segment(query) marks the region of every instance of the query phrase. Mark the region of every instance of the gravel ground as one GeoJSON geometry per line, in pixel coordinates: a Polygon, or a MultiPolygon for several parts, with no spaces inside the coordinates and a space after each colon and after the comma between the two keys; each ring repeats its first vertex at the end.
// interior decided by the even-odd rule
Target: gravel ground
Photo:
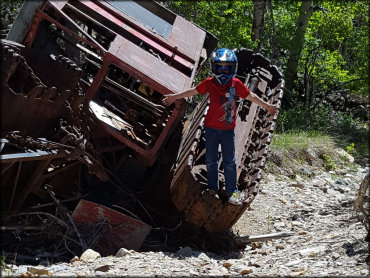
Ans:
{"type": "Polygon", "coordinates": [[[304,276],[308,277],[327,276],[359,276],[368,277],[369,271],[368,243],[365,239],[367,232],[364,225],[359,220],[360,213],[354,213],[353,204],[360,184],[369,169],[355,164],[343,164],[334,171],[327,172],[322,169],[305,166],[301,168],[301,174],[290,175],[265,173],[260,185],[260,192],[250,207],[233,227],[233,232],[241,236],[266,234],[285,231],[295,233],[288,238],[248,244],[242,252],[232,252],[224,256],[217,255],[213,253],[198,251],[186,246],[175,252],[137,252],[123,248],[114,256],[104,257],[92,250],[88,250],[79,257],[76,257],[69,262],[60,263],[47,266],[13,265],[5,265],[2,269],[2,277],[20,276],[25,277],[35,276],[46,277],[109,277],[116,276],[137,277],[211,276],[229,277],[251,275],[256,276],[304,276]]]}

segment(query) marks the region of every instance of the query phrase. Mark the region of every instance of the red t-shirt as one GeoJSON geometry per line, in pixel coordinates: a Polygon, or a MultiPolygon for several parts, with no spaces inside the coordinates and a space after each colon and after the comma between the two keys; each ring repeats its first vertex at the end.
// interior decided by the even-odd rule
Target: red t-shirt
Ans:
{"type": "Polygon", "coordinates": [[[242,98],[246,98],[250,94],[250,90],[237,78],[233,78],[228,84],[224,85],[219,84],[214,77],[209,77],[204,80],[196,86],[196,90],[203,95],[209,93],[210,102],[209,109],[205,118],[205,126],[210,128],[227,130],[231,130],[235,128],[236,122],[236,95],[242,98]]]}

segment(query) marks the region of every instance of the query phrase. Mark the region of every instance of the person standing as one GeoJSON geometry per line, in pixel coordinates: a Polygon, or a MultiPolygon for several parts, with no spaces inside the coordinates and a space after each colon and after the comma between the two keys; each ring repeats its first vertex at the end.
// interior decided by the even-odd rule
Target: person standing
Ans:
{"type": "Polygon", "coordinates": [[[208,184],[208,191],[212,194],[218,197],[217,192],[219,190],[218,169],[218,147],[221,143],[221,150],[223,161],[226,194],[230,203],[239,203],[239,197],[236,177],[237,177],[235,157],[235,134],[234,129],[236,125],[236,101],[237,97],[246,98],[267,110],[270,115],[274,115],[277,111],[277,107],[266,102],[253,93],[235,76],[237,72],[238,63],[236,55],[232,50],[226,48],[222,48],[215,51],[211,54],[210,68],[211,76],[200,82],[197,86],[180,93],[166,95],[163,99],[163,103],[168,106],[178,99],[183,98],[190,97],[196,94],[204,95],[208,92],[210,100],[209,109],[206,115],[204,124],[205,128],[206,161],[208,184]]]}

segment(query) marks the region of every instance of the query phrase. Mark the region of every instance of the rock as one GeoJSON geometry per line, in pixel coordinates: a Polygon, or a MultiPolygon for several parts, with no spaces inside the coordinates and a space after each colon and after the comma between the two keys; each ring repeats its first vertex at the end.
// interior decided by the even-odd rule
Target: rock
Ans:
{"type": "Polygon", "coordinates": [[[335,150],[338,154],[349,162],[352,163],[354,163],[354,159],[352,155],[348,154],[345,150],[341,149],[335,149],[335,150]]]}
{"type": "Polygon", "coordinates": [[[93,271],[97,272],[98,271],[103,272],[107,272],[110,268],[110,266],[108,265],[103,265],[98,267],[93,271]]]}
{"type": "MultiPolygon", "coordinates": [[[[194,257],[195,257],[202,260],[209,260],[209,258],[205,253],[201,252],[196,252],[194,253],[194,257]]],[[[192,255],[187,255],[190,256],[192,255]]]]}
{"type": "Polygon", "coordinates": [[[294,260],[287,263],[284,265],[288,267],[301,264],[302,260],[300,259],[296,260],[294,260]]]}
{"type": "Polygon", "coordinates": [[[340,256],[340,254],[336,252],[335,252],[331,254],[331,258],[334,260],[338,259],[340,256]]]}
{"type": "Polygon", "coordinates": [[[96,277],[107,277],[107,274],[104,272],[100,271],[96,271],[95,274],[96,277]]]}
{"type": "Polygon", "coordinates": [[[38,267],[28,267],[27,270],[28,272],[33,274],[34,275],[38,275],[38,276],[42,275],[46,275],[51,276],[52,274],[46,269],[45,269],[38,267]]]}
{"type": "Polygon", "coordinates": [[[91,249],[87,249],[81,256],[80,259],[81,261],[91,263],[89,262],[94,262],[97,258],[101,258],[101,255],[97,252],[95,252],[95,251],[91,249]]]}
{"type": "Polygon", "coordinates": [[[123,257],[127,255],[130,255],[131,254],[130,251],[124,248],[120,248],[116,254],[116,257],[123,257]]]}
{"type": "Polygon", "coordinates": [[[299,254],[303,257],[314,257],[320,254],[325,251],[325,247],[323,246],[317,246],[319,247],[315,247],[304,249],[299,251],[299,254]]]}
{"type": "Polygon", "coordinates": [[[242,275],[246,275],[252,273],[253,273],[253,269],[243,269],[245,270],[241,270],[240,273],[242,275]]]}
{"type": "Polygon", "coordinates": [[[189,247],[185,247],[180,249],[176,252],[176,255],[186,257],[192,256],[193,252],[191,248],[189,247]]]}
{"type": "Polygon", "coordinates": [[[68,272],[58,272],[57,275],[53,275],[53,276],[62,277],[78,277],[77,274],[73,273],[75,272],[70,271],[68,272]]]}
{"type": "Polygon", "coordinates": [[[262,248],[263,244],[262,242],[252,242],[251,246],[253,249],[262,248]]]}
{"type": "Polygon", "coordinates": [[[80,260],[79,259],[78,256],[76,256],[70,260],[70,263],[74,264],[72,263],[76,262],[80,260]]]}
{"type": "Polygon", "coordinates": [[[299,166],[301,167],[297,167],[299,168],[297,169],[299,173],[300,173],[307,176],[311,176],[313,174],[312,172],[308,167],[304,166],[299,166]]]}
{"type": "Polygon", "coordinates": [[[304,184],[302,183],[294,182],[292,182],[287,185],[291,187],[296,187],[302,189],[304,188],[304,184]]]}

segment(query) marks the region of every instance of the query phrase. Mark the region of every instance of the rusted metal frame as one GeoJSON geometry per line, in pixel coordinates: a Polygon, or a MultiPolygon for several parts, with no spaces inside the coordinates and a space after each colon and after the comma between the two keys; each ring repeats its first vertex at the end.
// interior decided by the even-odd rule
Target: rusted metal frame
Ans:
{"type": "Polygon", "coordinates": [[[161,52],[170,58],[173,59],[189,68],[192,68],[189,65],[193,66],[195,62],[194,60],[182,53],[177,50],[176,46],[172,46],[167,42],[160,39],[156,37],[152,34],[144,29],[133,23],[127,18],[118,13],[114,10],[109,8],[103,3],[96,1],[94,3],[85,1],[81,1],[84,5],[98,12],[99,10],[108,19],[112,22],[119,26],[123,28],[132,34],[141,39],[161,52]],[[97,6],[101,6],[98,10],[97,6]],[[125,26],[122,26],[122,22],[125,26]],[[144,33],[147,36],[143,36],[144,33]]]}
{"type": "MultiPolygon", "coordinates": [[[[150,111],[150,108],[154,110],[156,110],[152,113],[157,112],[156,115],[159,116],[163,113],[166,108],[166,107],[151,102],[140,96],[129,89],[123,86],[111,79],[107,77],[105,80],[109,83],[113,85],[114,85],[120,89],[125,93],[125,97],[131,101],[132,101],[143,107],[143,106],[147,106],[145,108],[150,111]]],[[[103,83],[102,86],[106,88],[119,95],[121,95],[120,91],[117,92],[116,88],[113,88],[103,83]]]]}
{"type": "Polygon", "coordinates": [[[16,161],[12,161],[11,163],[10,161],[10,164],[2,170],[0,175],[2,175],[4,173],[16,163],[16,161]]]}
{"type": "Polygon", "coordinates": [[[7,163],[11,162],[28,161],[39,160],[43,160],[47,158],[59,158],[67,156],[65,155],[67,154],[60,153],[56,153],[54,149],[53,153],[38,150],[37,152],[27,153],[10,154],[0,155],[0,163],[7,163]]]}
{"type": "MultiPolygon", "coordinates": [[[[183,106],[187,103],[183,100],[177,100],[175,103],[175,108],[173,111],[161,133],[154,145],[150,150],[146,150],[141,147],[122,134],[118,131],[106,125],[103,125],[104,130],[129,147],[139,154],[138,160],[145,164],[149,166],[153,164],[158,154],[159,150],[168,138],[185,112],[185,107],[183,106]]],[[[103,81],[108,71],[108,65],[113,64],[126,71],[135,73],[135,69],[130,66],[126,64],[110,53],[108,52],[105,59],[102,67],[96,76],[100,75],[100,79],[95,79],[93,83],[89,88],[87,92],[87,98],[91,100],[96,92],[98,91],[99,86],[103,81]]],[[[164,91],[168,91],[168,89],[162,85],[156,83],[157,86],[153,87],[160,87],[164,91]]],[[[150,80],[148,77],[141,74],[143,79],[150,80]]],[[[152,80],[153,83],[156,82],[152,80]]]]}
{"type": "Polygon", "coordinates": [[[106,147],[100,148],[97,149],[97,153],[100,154],[107,153],[105,152],[110,152],[114,153],[116,151],[121,150],[126,148],[127,147],[121,144],[119,145],[106,147]]]}
{"type": "Polygon", "coordinates": [[[3,138],[1,138],[0,141],[1,145],[0,143],[0,153],[1,153],[5,145],[5,144],[9,142],[7,139],[3,138]]]}
{"type": "Polygon", "coordinates": [[[20,161],[18,165],[17,172],[16,174],[14,183],[11,197],[9,204],[9,205],[8,209],[11,210],[11,207],[12,209],[15,194],[19,179],[21,167],[22,167],[22,161],[20,161]]]}
{"type": "Polygon", "coordinates": [[[67,165],[59,169],[55,170],[52,171],[47,173],[48,174],[44,174],[45,179],[46,178],[49,178],[58,174],[60,174],[60,173],[73,167],[77,164],[81,163],[82,162],[75,160],[77,161],[74,161],[67,165]]]}
{"type": "Polygon", "coordinates": [[[24,190],[19,195],[15,209],[19,209],[27,198],[31,192],[35,191],[36,187],[40,185],[45,179],[44,175],[43,174],[43,170],[46,169],[47,165],[49,165],[52,159],[53,158],[49,158],[43,161],[42,160],[32,176],[30,178],[29,182],[24,186],[24,190]]]}
{"type": "Polygon", "coordinates": [[[31,23],[31,26],[29,31],[25,39],[24,45],[27,47],[31,47],[32,44],[36,35],[36,32],[41,19],[39,15],[37,13],[38,9],[37,8],[35,14],[31,23]]]}
{"type": "Polygon", "coordinates": [[[119,14],[112,10],[98,6],[98,5],[102,3],[96,2],[96,3],[85,1],[79,1],[83,4],[89,8],[96,11],[98,13],[102,14],[105,18],[109,20],[113,23],[122,28],[136,37],[148,44],[152,47],[156,49],[168,57],[185,66],[190,69],[194,68],[194,61],[189,57],[183,58],[180,56],[185,56],[181,53],[171,49],[175,48],[161,41],[160,40],[160,44],[157,39],[143,29],[140,28],[140,31],[137,30],[132,23],[131,23],[125,18],[119,14]]]}
{"type": "Polygon", "coordinates": [[[69,32],[73,35],[79,40],[81,40],[88,44],[94,48],[98,48],[102,53],[98,53],[102,56],[105,56],[103,55],[106,51],[106,49],[102,46],[101,46],[99,42],[96,41],[93,37],[88,34],[79,26],[72,20],[70,18],[63,10],[56,6],[52,5],[52,7],[62,15],[65,16],[63,17],[89,39],[91,40],[91,42],[79,36],[72,31],[62,25],[60,25],[67,29],[65,31],[69,32]]]}
{"type": "Polygon", "coordinates": [[[81,37],[77,34],[67,28],[54,19],[49,16],[42,11],[38,9],[37,9],[35,13],[34,23],[37,24],[36,28],[32,28],[32,32],[28,34],[25,42],[26,46],[30,47],[32,44],[36,34],[37,27],[39,23],[41,19],[41,18],[47,20],[55,25],[64,31],[68,33],[73,37],[82,42],[85,43],[93,48],[98,50],[99,55],[104,56],[105,51],[103,47],[98,43],[90,36],[71,20],[64,13],[59,10],[66,18],[69,22],[73,24],[77,29],[87,37],[93,41],[93,42],[81,37]]]}
{"type": "Polygon", "coordinates": [[[112,33],[114,35],[116,35],[115,32],[114,32],[107,27],[102,24],[93,18],[77,9],[75,7],[68,3],[67,2],[64,8],[68,8],[72,10],[73,10],[73,12],[77,13],[81,16],[86,18],[92,22],[100,27],[100,28],[105,29],[105,31],[112,33]]]}

